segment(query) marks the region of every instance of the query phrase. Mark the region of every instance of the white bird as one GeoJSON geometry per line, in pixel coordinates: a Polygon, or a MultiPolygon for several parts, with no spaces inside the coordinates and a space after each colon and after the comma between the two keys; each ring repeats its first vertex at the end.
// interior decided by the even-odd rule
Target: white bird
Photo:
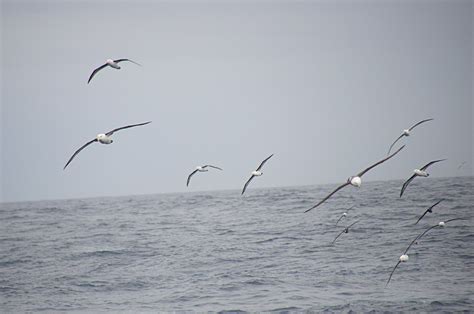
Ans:
{"type": "Polygon", "coordinates": [[[67,169],[66,168],[73,159],[74,159],[76,155],[86,147],[91,144],[95,142],[98,142],[102,144],[109,144],[113,143],[113,141],[110,137],[114,134],[114,132],[125,129],[144,125],[151,123],[151,121],[146,122],[137,124],[129,125],[123,127],[117,128],[104,134],[99,134],[92,140],[88,142],[81,147],[77,150],[75,152],[70,158],[66,164],[63,169],[67,169]]]}
{"type": "Polygon", "coordinates": [[[429,175],[430,174],[426,171],[429,166],[438,162],[446,160],[447,159],[443,159],[439,160],[435,160],[430,162],[419,169],[415,169],[413,170],[414,174],[406,181],[405,181],[403,185],[400,193],[400,197],[402,196],[405,190],[411,182],[412,180],[418,176],[423,177],[428,177],[429,175]]]}
{"type": "Polygon", "coordinates": [[[206,172],[209,170],[205,168],[211,167],[209,168],[214,168],[220,170],[224,170],[216,166],[208,165],[204,165],[202,166],[197,166],[195,170],[190,174],[189,175],[187,179],[187,183],[186,186],[188,186],[190,182],[191,177],[198,172],[206,172]]]}
{"type": "Polygon", "coordinates": [[[317,207],[323,203],[339,190],[349,185],[355,186],[356,187],[360,187],[362,182],[361,181],[361,177],[367,172],[378,165],[379,165],[388,160],[400,152],[405,146],[406,145],[404,145],[391,155],[377,162],[359,173],[357,175],[349,177],[345,183],[339,186],[327,196],[324,198],[318,203],[304,212],[308,212],[313,209],[317,207]]]}
{"type": "Polygon", "coordinates": [[[116,59],[118,60],[107,59],[105,64],[102,65],[94,70],[90,76],[88,80],[88,84],[97,73],[104,68],[109,66],[115,69],[121,69],[121,68],[118,64],[125,61],[131,62],[137,65],[142,66],[139,64],[129,59],[116,59]]]}
{"type": "Polygon", "coordinates": [[[400,263],[406,262],[410,259],[409,258],[407,254],[412,245],[418,240],[422,238],[427,232],[435,228],[442,227],[444,227],[447,222],[458,220],[464,220],[467,218],[455,218],[444,221],[442,221],[435,225],[430,227],[423,232],[414,239],[400,257],[399,260],[393,269],[386,284],[386,286],[388,285],[392,277],[394,272],[400,263]]]}
{"type": "Polygon", "coordinates": [[[348,233],[349,232],[349,228],[351,227],[359,221],[356,221],[347,227],[336,236],[332,243],[333,245],[337,239],[344,233],[348,233]]]}
{"type": "Polygon", "coordinates": [[[440,200],[431,206],[427,209],[425,211],[422,215],[416,222],[415,225],[429,212],[430,213],[432,213],[432,209],[444,200],[442,199],[440,200]]]}
{"type": "Polygon", "coordinates": [[[336,223],[336,227],[338,223],[342,218],[345,218],[348,214],[346,213],[355,207],[355,205],[351,206],[351,207],[347,209],[347,211],[342,214],[339,218],[336,223]]]}
{"type": "Polygon", "coordinates": [[[390,147],[387,155],[390,154],[391,150],[397,141],[404,137],[405,136],[410,136],[410,132],[417,126],[423,123],[433,120],[434,119],[426,119],[417,123],[408,129],[403,130],[402,134],[394,141],[390,147]]]}
{"type": "Polygon", "coordinates": [[[251,176],[247,181],[244,186],[242,191],[241,195],[243,195],[248,185],[255,176],[259,176],[263,175],[263,171],[262,173],[261,169],[266,162],[274,155],[272,153],[271,155],[261,162],[261,163],[255,171],[252,171],[251,176]]]}

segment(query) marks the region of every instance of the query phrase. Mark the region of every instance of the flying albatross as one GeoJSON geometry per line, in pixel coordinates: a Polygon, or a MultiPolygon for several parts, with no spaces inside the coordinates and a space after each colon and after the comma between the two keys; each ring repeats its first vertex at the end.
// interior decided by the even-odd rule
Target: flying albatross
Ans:
{"type": "Polygon", "coordinates": [[[343,213],[339,218],[336,223],[336,227],[337,225],[341,219],[346,217],[348,214],[346,213],[355,207],[355,205],[354,205],[352,206],[346,210],[347,211],[343,213]]]}
{"type": "Polygon", "coordinates": [[[391,155],[377,162],[359,173],[357,175],[349,177],[346,182],[337,187],[337,188],[315,205],[304,212],[308,212],[313,209],[317,207],[323,203],[328,199],[334,194],[343,188],[349,185],[355,186],[356,187],[360,187],[362,182],[361,181],[361,177],[367,172],[373,168],[379,165],[393,157],[401,151],[405,146],[404,144],[402,147],[401,147],[395,152],[391,155]]]}
{"type": "Polygon", "coordinates": [[[415,224],[416,225],[428,212],[431,213],[432,213],[432,209],[444,200],[445,199],[442,199],[440,200],[431,206],[427,209],[425,211],[422,215],[422,216],[419,217],[415,224]]]}
{"type": "Polygon", "coordinates": [[[344,233],[348,233],[349,232],[349,228],[351,227],[359,221],[356,221],[354,222],[350,225],[348,226],[336,236],[332,243],[333,245],[337,239],[344,233]]]}
{"type": "Polygon", "coordinates": [[[433,119],[429,118],[431,119],[426,119],[419,122],[414,125],[408,129],[403,130],[402,134],[392,143],[390,147],[387,155],[390,154],[391,150],[397,141],[399,140],[405,136],[410,136],[410,132],[417,126],[423,123],[433,120],[433,119]]]}
{"type": "Polygon", "coordinates": [[[440,162],[445,160],[447,159],[441,159],[439,160],[435,160],[430,162],[419,169],[415,169],[413,172],[415,173],[406,181],[405,181],[403,185],[400,193],[400,197],[402,196],[405,190],[411,182],[412,180],[418,176],[424,177],[428,177],[429,175],[430,174],[426,171],[428,167],[438,162],[440,162]]]}
{"type": "Polygon", "coordinates": [[[102,65],[94,70],[90,76],[88,80],[88,84],[89,84],[93,77],[101,70],[109,66],[115,69],[121,69],[121,68],[118,64],[121,62],[127,61],[135,64],[141,66],[140,64],[129,59],[116,59],[118,60],[107,59],[105,64],[102,65]]]}
{"type": "Polygon", "coordinates": [[[273,155],[272,153],[271,155],[261,162],[261,163],[255,171],[252,171],[251,176],[247,181],[245,184],[241,193],[242,196],[246,190],[247,187],[251,181],[255,176],[260,176],[264,173],[261,170],[263,166],[273,155]]]}
{"type": "Polygon", "coordinates": [[[75,152],[70,158],[66,164],[63,169],[67,169],[66,168],[80,151],[81,151],[86,147],[91,144],[95,142],[98,142],[102,144],[109,144],[113,143],[113,141],[110,137],[117,131],[129,128],[145,125],[151,123],[151,121],[147,122],[125,126],[118,128],[117,128],[104,134],[99,134],[92,140],[88,142],[81,147],[77,150],[75,152]]]}
{"type": "Polygon", "coordinates": [[[187,183],[186,186],[188,186],[190,182],[191,177],[198,172],[206,172],[208,171],[208,167],[220,170],[224,170],[216,166],[210,165],[204,165],[202,166],[197,166],[195,170],[191,173],[189,175],[187,179],[187,183]]]}
{"type": "Polygon", "coordinates": [[[409,258],[407,254],[412,245],[418,240],[422,238],[427,232],[435,228],[442,227],[444,227],[447,222],[458,220],[464,220],[467,218],[455,218],[444,221],[442,221],[435,225],[428,228],[414,239],[407,248],[404,252],[399,258],[399,260],[393,269],[386,284],[386,286],[388,285],[392,277],[394,272],[399,265],[401,263],[406,262],[410,259],[409,258]]]}

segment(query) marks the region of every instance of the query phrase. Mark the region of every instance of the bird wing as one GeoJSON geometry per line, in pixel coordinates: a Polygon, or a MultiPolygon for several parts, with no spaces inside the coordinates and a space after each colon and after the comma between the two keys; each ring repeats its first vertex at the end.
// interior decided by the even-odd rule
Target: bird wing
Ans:
{"type": "Polygon", "coordinates": [[[95,69],[90,76],[87,83],[89,84],[92,79],[99,71],[109,65],[107,63],[95,69]]]}
{"type": "Polygon", "coordinates": [[[267,161],[274,155],[272,153],[271,155],[264,160],[263,160],[259,166],[256,170],[257,171],[259,171],[263,166],[266,162],[267,161]]]}
{"type": "Polygon", "coordinates": [[[410,131],[416,127],[417,126],[421,124],[429,121],[433,120],[435,119],[429,118],[431,119],[426,119],[421,121],[417,123],[411,127],[409,128],[409,132],[410,131]]]}
{"type": "Polygon", "coordinates": [[[360,177],[370,170],[378,165],[379,165],[393,157],[401,151],[405,146],[404,144],[403,146],[398,149],[397,151],[383,159],[377,162],[364,170],[358,174],[356,175],[359,177],[360,177]]]}
{"type": "Polygon", "coordinates": [[[348,229],[358,222],[360,221],[356,221],[354,222],[345,229],[348,229]]]}
{"type": "Polygon", "coordinates": [[[394,272],[398,266],[401,262],[400,260],[399,260],[393,269],[386,284],[387,287],[392,277],[394,272]]]}
{"type": "Polygon", "coordinates": [[[211,165],[205,165],[201,168],[204,168],[209,167],[214,168],[220,170],[224,170],[219,167],[211,165]]]}
{"type": "Polygon", "coordinates": [[[428,209],[422,214],[423,215],[419,217],[415,224],[416,225],[429,211],[429,209],[428,209]]]}
{"type": "Polygon", "coordinates": [[[414,174],[406,181],[405,181],[403,185],[400,193],[400,197],[402,196],[404,192],[407,187],[411,182],[411,181],[418,175],[414,174]]]}
{"type": "Polygon", "coordinates": [[[313,209],[317,207],[323,203],[328,199],[334,194],[341,189],[346,186],[350,184],[350,182],[347,182],[339,186],[327,196],[318,203],[309,209],[305,211],[305,213],[308,212],[313,209]]]}
{"type": "Polygon", "coordinates": [[[404,254],[408,254],[407,253],[413,244],[422,237],[429,231],[433,229],[434,228],[439,227],[438,223],[437,225],[432,226],[427,229],[415,238],[410,244],[405,251],[404,254]]]}
{"type": "Polygon", "coordinates": [[[405,134],[401,134],[391,145],[387,154],[388,155],[390,154],[391,150],[398,140],[400,140],[404,135],[405,134]]]}
{"type": "Polygon", "coordinates": [[[189,175],[187,179],[187,183],[186,186],[188,186],[191,178],[196,172],[198,172],[197,168],[196,170],[195,170],[190,174],[189,175]]]}
{"type": "Polygon", "coordinates": [[[254,175],[252,175],[247,181],[244,186],[242,191],[241,195],[243,195],[248,185],[254,177],[254,175]]]}
{"type": "Polygon", "coordinates": [[[118,59],[113,61],[116,63],[127,61],[135,64],[139,66],[140,66],[142,65],[129,59],[118,59]]]}
{"type": "Polygon", "coordinates": [[[441,159],[439,160],[435,160],[430,162],[421,168],[420,170],[424,171],[425,170],[430,166],[435,163],[446,160],[447,159],[441,159]]]}
{"type": "Polygon", "coordinates": [[[445,220],[444,222],[446,223],[451,221],[460,220],[467,220],[467,218],[452,218],[454,219],[445,220]]]}
{"type": "Polygon", "coordinates": [[[97,139],[93,139],[85,144],[77,150],[75,152],[70,158],[67,162],[63,169],[64,171],[66,168],[79,152],[92,143],[97,141],[97,139]]]}
{"type": "Polygon", "coordinates": [[[339,233],[332,242],[333,245],[337,239],[344,233],[346,229],[345,229],[339,233]]]}
{"type": "Polygon", "coordinates": [[[120,130],[121,130],[134,127],[139,126],[145,125],[151,123],[151,121],[146,122],[137,124],[129,125],[123,127],[117,128],[113,130],[106,133],[107,136],[110,136],[116,132],[120,130]]]}
{"type": "Polygon", "coordinates": [[[346,210],[347,212],[353,209],[356,205],[353,205],[347,209],[346,210]]]}
{"type": "Polygon", "coordinates": [[[345,215],[340,215],[342,216],[337,220],[336,225],[336,227],[338,223],[344,216],[345,215]]]}

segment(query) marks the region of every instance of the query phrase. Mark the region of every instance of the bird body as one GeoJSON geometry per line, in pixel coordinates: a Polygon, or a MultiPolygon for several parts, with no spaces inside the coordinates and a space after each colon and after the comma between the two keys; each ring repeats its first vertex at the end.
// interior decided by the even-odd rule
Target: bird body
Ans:
{"type": "Polygon", "coordinates": [[[96,137],[97,141],[102,144],[109,144],[113,143],[113,141],[110,137],[105,134],[98,134],[96,137]]]}
{"type": "Polygon", "coordinates": [[[255,171],[257,170],[251,172],[253,173],[250,173],[254,176],[259,176],[263,175],[263,172],[259,171],[255,171]]]}
{"type": "Polygon", "coordinates": [[[107,59],[106,62],[106,64],[113,68],[117,69],[121,69],[121,68],[115,61],[111,59],[107,59]]]}
{"type": "Polygon", "coordinates": [[[406,254],[404,254],[400,256],[399,261],[402,262],[407,262],[409,260],[409,256],[406,254]]]}
{"type": "Polygon", "coordinates": [[[350,177],[349,176],[348,181],[351,185],[356,187],[360,187],[362,182],[361,183],[361,178],[358,176],[352,176],[354,177],[350,177]]]}
{"type": "Polygon", "coordinates": [[[404,129],[403,131],[403,135],[406,136],[410,136],[410,130],[408,129],[404,129]]]}
{"type": "Polygon", "coordinates": [[[427,172],[427,171],[422,170],[418,169],[414,169],[413,173],[414,172],[417,176],[426,177],[430,176],[429,175],[427,172]]]}

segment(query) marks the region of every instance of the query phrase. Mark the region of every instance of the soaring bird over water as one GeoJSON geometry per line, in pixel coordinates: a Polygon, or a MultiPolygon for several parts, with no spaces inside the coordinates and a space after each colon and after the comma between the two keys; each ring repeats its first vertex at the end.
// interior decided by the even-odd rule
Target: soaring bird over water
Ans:
{"type": "Polygon", "coordinates": [[[355,221],[355,222],[348,226],[336,236],[332,243],[333,245],[337,239],[344,233],[348,233],[349,232],[349,228],[351,227],[359,221],[355,221]]]}
{"type": "Polygon", "coordinates": [[[336,223],[336,227],[337,225],[341,219],[346,217],[348,215],[347,212],[351,210],[356,206],[354,205],[352,206],[346,210],[347,211],[343,213],[339,218],[336,223]]]}
{"type": "Polygon", "coordinates": [[[464,220],[467,218],[455,218],[443,221],[442,221],[435,225],[428,228],[414,239],[407,248],[404,252],[399,258],[399,260],[395,266],[390,274],[390,275],[386,284],[386,286],[388,285],[392,277],[394,272],[399,265],[401,263],[406,262],[410,259],[409,258],[407,254],[412,245],[418,240],[422,238],[427,232],[435,228],[441,227],[445,227],[445,224],[451,221],[460,220],[464,220]]]}
{"type": "Polygon", "coordinates": [[[135,64],[141,66],[140,64],[129,59],[116,59],[118,60],[107,59],[105,64],[102,65],[94,70],[90,76],[88,80],[88,85],[92,79],[98,72],[106,67],[111,67],[115,69],[121,69],[121,68],[118,64],[121,62],[127,61],[135,64]]]}
{"type": "Polygon", "coordinates": [[[387,155],[389,155],[391,151],[391,150],[397,141],[406,136],[410,136],[411,131],[417,126],[423,123],[433,120],[434,119],[426,119],[417,123],[408,129],[403,130],[402,134],[392,143],[390,147],[387,155]]]}
{"type": "Polygon", "coordinates": [[[109,144],[113,143],[113,141],[110,137],[117,131],[129,128],[145,125],[151,123],[151,121],[146,122],[137,124],[129,125],[114,129],[104,134],[99,134],[92,140],[88,142],[81,147],[77,150],[75,152],[70,158],[66,164],[63,169],[67,169],[66,168],[80,151],[81,151],[86,147],[91,144],[95,142],[98,142],[102,144],[109,144]]]}
{"type": "Polygon", "coordinates": [[[432,209],[444,200],[442,199],[440,200],[431,206],[427,209],[425,211],[419,218],[416,222],[415,225],[428,213],[432,213],[432,209]]]}
{"type": "Polygon", "coordinates": [[[208,165],[204,165],[202,166],[197,166],[195,170],[191,173],[189,175],[187,179],[187,183],[186,186],[188,186],[190,182],[191,177],[198,172],[206,172],[208,171],[208,167],[220,170],[224,170],[216,166],[208,165]]]}
{"type": "Polygon", "coordinates": [[[428,167],[438,162],[440,162],[445,160],[447,159],[441,159],[439,160],[435,160],[428,163],[419,169],[415,169],[413,170],[414,174],[406,181],[405,181],[403,185],[400,193],[400,197],[402,196],[405,190],[411,182],[412,180],[418,176],[423,177],[428,177],[429,175],[430,174],[426,171],[428,167]]]}
{"type": "Polygon", "coordinates": [[[251,176],[247,181],[244,186],[242,191],[241,195],[243,195],[248,185],[252,180],[255,176],[259,176],[263,175],[263,172],[261,170],[263,166],[273,155],[272,153],[271,155],[261,162],[261,163],[255,171],[252,171],[251,176]]]}
{"type": "Polygon", "coordinates": [[[304,212],[308,212],[313,209],[317,207],[323,203],[333,195],[341,189],[349,185],[355,186],[356,187],[360,187],[362,182],[361,181],[361,177],[367,172],[373,168],[379,165],[393,157],[401,151],[405,146],[402,146],[395,152],[391,155],[377,162],[359,173],[357,175],[349,177],[346,182],[340,185],[327,196],[324,198],[318,203],[304,212]]]}

